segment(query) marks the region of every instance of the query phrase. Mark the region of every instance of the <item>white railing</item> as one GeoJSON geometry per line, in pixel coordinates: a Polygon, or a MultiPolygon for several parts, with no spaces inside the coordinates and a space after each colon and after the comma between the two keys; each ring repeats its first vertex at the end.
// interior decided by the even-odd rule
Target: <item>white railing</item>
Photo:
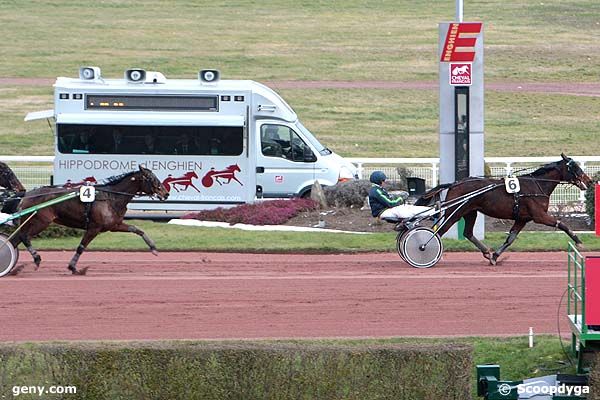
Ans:
{"type": "MultiPolygon", "coordinates": [[[[435,186],[439,183],[439,158],[345,158],[357,166],[360,178],[367,178],[373,170],[383,170],[391,181],[401,178],[396,168],[403,167],[410,171],[408,175],[425,179],[427,188],[435,186]]],[[[560,157],[485,157],[485,162],[490,169],[491,176],[500,177],[533,171],[541,165],[560,160],[560,157]]],[[[584,201],[584,193],[572,185],[561,184],[556,189],[551,198],[551,204],[564,204],[584,201]]],[[[571,156],[574,160],[578,162],[585,173],[591,177],[600,171],[600,156],[571,156]]]]}
{"type": "MultiPolygon", "coordinates": [[[[390,180],[398,180],[400,176],[397,171],[397,167],[404,167],[409,171],[409,175],[425,179],[427,188],[435,186],[439,183],[439,158],[345,158],[357,166],[360,178],[367,178],[373,170],[383,170],[390,180]]],[[[53,167],[54,156],[0,156],[0,160],[8,164],[23,183],[27,189],[50,184],[53,167]]],[[[558,161],[559,157],[486,157],[485,161],[493,177],[500,177],[533,170],[542,165],[551,162],[558,161]]],[[[551,204],[565,204],[573,202],[580,202],[584,200],[584,192],[571,185],[559,185],[551,197],[551,204]]],[[[600,156],[573,156],[572,158],[578,162],[582,168],[590,177],[600,171],[600,156]]]]}

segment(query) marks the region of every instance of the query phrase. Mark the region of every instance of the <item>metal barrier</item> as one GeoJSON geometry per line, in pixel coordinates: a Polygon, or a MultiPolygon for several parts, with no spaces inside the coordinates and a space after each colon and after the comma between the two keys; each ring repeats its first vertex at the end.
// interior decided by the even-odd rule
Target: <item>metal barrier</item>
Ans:
{"type": "Polygon", "coordinates": [[[581,255],[572,242],[569,242],[568,249],[568,262],[567,311],[572,327],[577,328],[582,334],[587,334],[587,326],[585,322],[585,258],[581,255]]]}

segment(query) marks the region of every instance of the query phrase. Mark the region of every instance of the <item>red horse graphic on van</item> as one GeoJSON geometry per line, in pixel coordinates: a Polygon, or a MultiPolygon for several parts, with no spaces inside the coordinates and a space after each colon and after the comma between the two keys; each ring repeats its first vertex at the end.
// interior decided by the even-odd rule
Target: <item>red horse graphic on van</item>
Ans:
{"type": "Polygon", "coordinates": [[[182,186],[181,190],[186,191],[190,186],[198,192],[200,192],[198,188],[192,183],[192,179],[198,179],[198,175],[194,171],[190,171],[179,177],[173,177],[170,173],[168,176],[162,183],[166,189],[170,192],[172,188],[179,192],[181,191],[176,186],[182,186]]]}
{"type": "Polygon", "coordinates": [[[229,184],[233,180],[237,181],[243,187],[243,183],[236,178],[235,173],[241,171],[240,167],[236,164],[226,167],[224,170],[216,171],[213,166],[205,175],[202,179],[202,184],[206,187],[211,187],[215,181],[220,185],[224,184],[222,183],[229,184]],[[220,178],[221,179],[226,179],[226,182],[221,182],[220,178]]]}
{"type": "Polygon", "coordinates": [[[81,181],[73,183],[70,179],[66,181],[66,183],[62,186],[65,188],[76,188],[82,186],[86,184],[90,184],[94,185],[98,183],[94,176],[90,176],[85,178],[81,181]]]}

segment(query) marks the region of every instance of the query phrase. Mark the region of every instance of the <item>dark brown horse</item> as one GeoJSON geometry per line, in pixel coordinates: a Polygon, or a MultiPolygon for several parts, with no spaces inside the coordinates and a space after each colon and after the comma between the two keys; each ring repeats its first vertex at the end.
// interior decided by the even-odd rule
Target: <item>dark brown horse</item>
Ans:
{"type": "Polygon", "coordinates": [[[499,256],[513,243],[519,233],[528,222],[532,221],[536,223],[558,228],[565,232],[570,238],[574,240],[578,247],[582,247],[582,242],[568,226],[547,213],[549,205],[550,196],[559,183],[567,183],[575,185],[582,190],[586,189],[592,182],[575,161],[561,153],[562,160],[545,165],[531,173],[519,176],[520,192],[512,194],[508,193],[503,179],[479,178],[470,177],[454,183],[441,185],[425,193],[415,204],[420,205],[426,205],[438,200],[441,193],[447,188],[444,204],[449,206],[444,213],[447,219],[437,233],[441,236],[455,223],[463,216],[465,221],[464,236],[474,244],[494,266],[499,256]],[[478,211],[490,217],[515,221],[506,240],[502,246],[495,251],[477,239],[473,234],[473,229],[477,216],[478,211]],[[490,189],[463,202],[459,199],[484,188],[490,189]]]}
{"type": "Polygon", "coordinates": [[[0,187],[4,188],[0,190],[0,202],[2,205],[0,206],[1,212],[11,214],[17,211],[20,200],[20,196],[24,195],[26,190],[25,188],[8,165],[0,161],[0,187]]]}
{"type": "MultiPolygon", "coordinates": [[[[138,171],[128,173],[107,179],[109,183],[95,186],[96,198],[93,203],[82,203],[78,197],[40,209],[21,229],[19,236],[12,242],[15,246],[20,242],[24,243],[33,258],[37,269],[41,262],[41,258],[31,244],[30,238],[36,235],[45,229],[52,223],[85,230],[84,235],[74,255],[69,263],[68,268],[74,274],[85,274],[86,268],[79,271],[75,268],[79,258],[87,246],[99,233],[108,231],[117,232],[131,232],[141,236],[149,247],[153,254],[157,255],[155,243],[141,230],[134,226],[123,223],[128,203],[137,195],[157,196],[161,201],[167,200],[169,194],[155,175],[148,169],[140,167],[138,171]]],[[[73,191],[73,189],[52,187],[42,187],[26,193],[21,204],[21,209],[25,209],[73,191]]]]}

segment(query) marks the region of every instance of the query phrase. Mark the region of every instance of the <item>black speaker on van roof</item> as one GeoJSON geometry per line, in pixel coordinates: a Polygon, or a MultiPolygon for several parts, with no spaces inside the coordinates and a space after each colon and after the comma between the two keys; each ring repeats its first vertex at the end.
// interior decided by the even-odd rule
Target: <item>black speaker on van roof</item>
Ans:
{"type": "Polygon", "coordinates": [[[145,82],[146,78],[146,71],[143,69],[136,68],[132,68],[125,71],[125,78],[127,81],[136,83],[141,82],[145,82]]]}
{"type": "Polygon", "coordinates": [[[220,72],[217,70],[201,70],[198,75],[200,81],[207,83],[211,83],[216,82],[220,79],[220,72]]]}

